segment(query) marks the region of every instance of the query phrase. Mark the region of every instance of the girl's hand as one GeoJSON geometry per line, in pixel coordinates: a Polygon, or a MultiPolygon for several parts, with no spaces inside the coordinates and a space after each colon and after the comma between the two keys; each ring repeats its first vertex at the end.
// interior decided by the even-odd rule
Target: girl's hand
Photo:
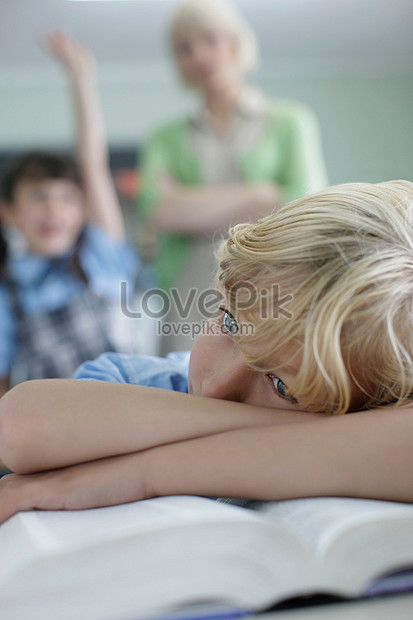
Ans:
{"type": "Polygon", "coordinates": [[[72,78],[88,78],[93,74],[94,68],[94,64],[92,55],[88,49],[73,39],[66,33],[62,31],[56,31],[45,36],[43,43],[45,49],[51,53],[63,66],[72,78]]]}

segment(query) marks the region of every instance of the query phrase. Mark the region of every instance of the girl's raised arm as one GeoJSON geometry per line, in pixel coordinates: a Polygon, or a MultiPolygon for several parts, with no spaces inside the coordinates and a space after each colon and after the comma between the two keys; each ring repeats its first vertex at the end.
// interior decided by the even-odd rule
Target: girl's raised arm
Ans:
{"type": "Polygon", "coordinates": [[[98,97],[94,81],[93,59],[88,49],[70,38],[66,33],[58,32],[47,36],[45,40],[45,47],[61,63],[68,75],[75,109],[78,158],[85,187],[89,219],[103,228],[109,236],[116,240],[122,241],[125,236],[122,214],[109,166],[108,153],[102,116],[98,97]]]}

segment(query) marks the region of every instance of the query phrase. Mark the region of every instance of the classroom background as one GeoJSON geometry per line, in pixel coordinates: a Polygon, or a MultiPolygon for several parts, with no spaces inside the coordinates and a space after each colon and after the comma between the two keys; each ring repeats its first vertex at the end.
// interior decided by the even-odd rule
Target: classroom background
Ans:
{"type": "MultiPolygon", "coordinates": [[[[330,182],[363,181],[375,182],[395,178],[413,179],[413,37],[413,3],[409,0],[251,0],[234,0],[257,34],[263,58],[259,67],[250,77],[250,82],[274,97],[299,100],[310,105],[320,120],[324,150],[330,182]]],[[[63,75],[37,43],[43,34],[59,26],[90,46],[98,62],[98,80],[114,170],[132,169],[144,136],[154,127],[171,118],[175,118],[194,106],[191,94],[182,89],[174,72],[165,43],[165,27],[176,0],[2,0],[0,6],[0,162],[11,153],[34,148],[70,149],[72,142],[72,116],[63,75]]],[[[117,184],[127,201],[134,189],[131,177],[119,175],[117,184]]]]}

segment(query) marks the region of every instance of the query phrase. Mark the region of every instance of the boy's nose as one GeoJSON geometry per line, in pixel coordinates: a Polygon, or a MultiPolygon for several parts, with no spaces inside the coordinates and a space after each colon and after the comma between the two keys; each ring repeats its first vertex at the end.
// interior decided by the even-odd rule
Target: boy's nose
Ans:
{"type": "Polygon", "coordinates": [[[49,212],[54,210],[58,204],[59,202],[54,195],[48,194],[46,194],[44,202],[46,207],[49,212]]]}

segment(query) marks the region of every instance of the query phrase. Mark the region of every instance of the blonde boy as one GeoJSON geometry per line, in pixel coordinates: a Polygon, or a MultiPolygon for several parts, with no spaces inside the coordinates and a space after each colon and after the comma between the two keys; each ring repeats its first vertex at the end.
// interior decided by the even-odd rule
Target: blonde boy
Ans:
{"type": "Polygon", "coordinates": [[[26,382],[13,389],[0,402],[0,456],[16,473],[0,480],[0,521],[20,510],[85,508],[127,502],[160,495],[183,494],[253,498],[267,500],[320,495],[342,495],[404,501],[413,501],[413,411],[410,400],[413,389],[412,295],[413,291],[413,185],[405,180],[379,184],[351,184],[334,187],[291,203],[257,223],[235,226],[221,249],[218,282],[224,293],[225,305],[196,342],[190,358],[187,389],[176,379],[187,375],[182,363],[158,360],[153,376],[159,378],[159,363],[175,378],[169,390],[152,388],[147,365],[144,381],[139,379],[140,357],[116,356],[99,358],[82,376],[93,377],[93,369],[104,369],[114,380],[146,386],[94,381],[55,380],[26,382]],[[289,302],[280,313],[280,292],[289,302]],[[243,332],[243,323],[253,324],[254,330],[243,332]]]}

